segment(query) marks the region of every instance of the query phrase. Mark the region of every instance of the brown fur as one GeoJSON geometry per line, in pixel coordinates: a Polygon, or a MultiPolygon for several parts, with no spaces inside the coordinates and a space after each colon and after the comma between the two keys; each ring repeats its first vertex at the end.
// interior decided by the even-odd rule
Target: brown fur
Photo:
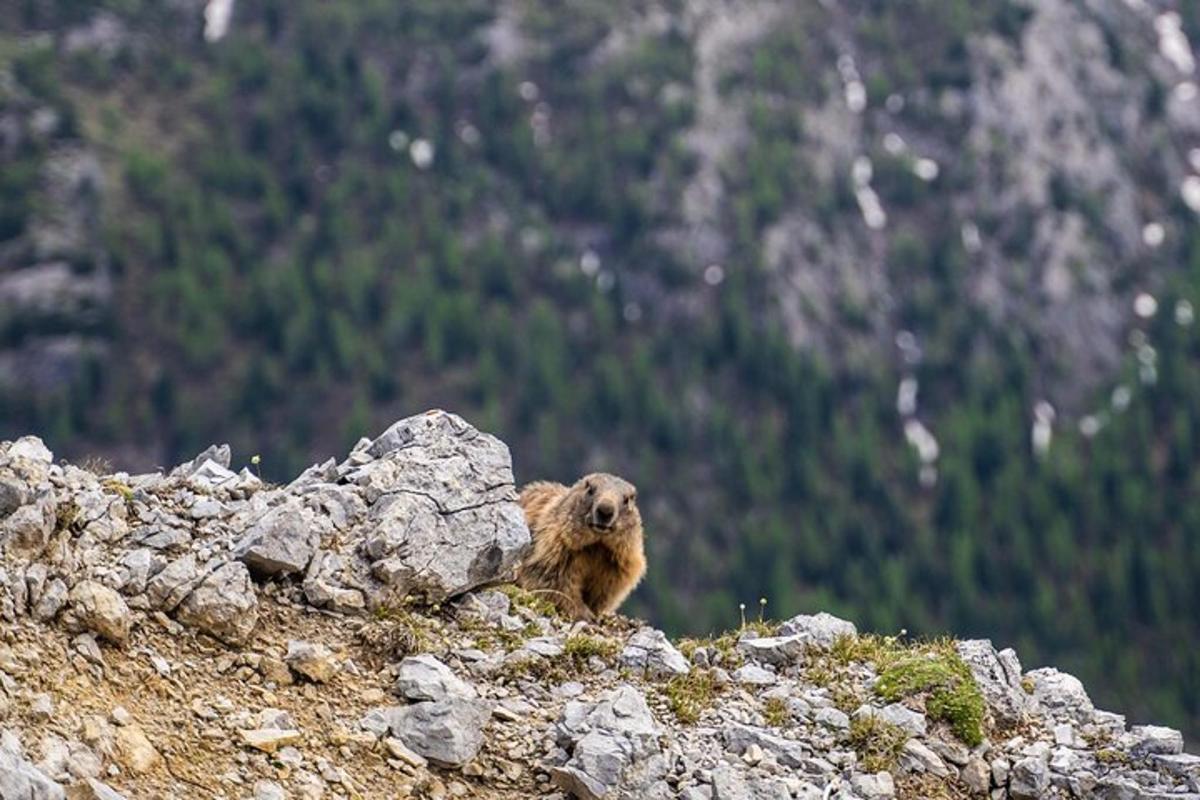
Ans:
{"type": "Polygon", "coordinates": [[[517,584],[529,590],[548,590],[548,597],[565,613],[577,619],[591,620],[613,612],[636,586],[646,572],[642,524],[634,486],[618,477],[602,473],[593,473],[582,478],[570,487],[551,482],[534,482],[525,486],[518,496],[533,538],[532,552],[518,569],[517,584]]]}

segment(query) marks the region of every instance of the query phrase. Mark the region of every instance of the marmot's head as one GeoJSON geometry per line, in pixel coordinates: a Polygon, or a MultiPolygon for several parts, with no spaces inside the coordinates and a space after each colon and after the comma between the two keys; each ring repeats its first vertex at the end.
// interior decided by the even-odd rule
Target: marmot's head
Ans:
{"type": "Polygon", "coordinates": [[[582,478],[573,485],[568,495],[571,505],[570,513],[602,538],[633,532],[641,527],[640,514],[636,504],[637,488],[624,479],[605,473],[592,473],[582,478]]]}

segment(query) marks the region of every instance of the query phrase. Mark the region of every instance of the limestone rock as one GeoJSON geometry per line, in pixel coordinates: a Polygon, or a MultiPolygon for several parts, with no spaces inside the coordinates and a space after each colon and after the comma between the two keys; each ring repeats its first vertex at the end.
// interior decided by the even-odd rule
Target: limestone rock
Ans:
{"type": "Polygon", "coordinates": [[[1132,726],[1130,736],[1135,740],[1132,749],[1134,755],[1139,757],[1151,754],[1162,755],[1176,755],[1183,752],[1183,737],[1180,731],[1167,727],[1150,725],[1132,726]]]}
{"type": "Polygon", "coordinates": [[[798,615],[782,623],[778,631],[778,636],[783,637],[798,636],[807,645],[822,649],[829,649],[840,636],[857,636],[857,627],[852,623],[824,612],[813,615],[798,615]]]}
{"type": "Polygon", "coordinates": [[[880,772],[872,775],[856,775],[851,780],[851,785],[856,794],[867,800],[881,800],[885,798],[891,798],[895,796],[895,785],[891,774],[887,772],[880,772]]]}
{"type": "Polygon", "coordinates": [[[466,699],[475,699],[478,695],[473,687],[456,676],[452,670],[429,653],[406,657],[399,665],[395,689],[400,694],[409,700],[418,701],[426,700],[435,701],[453,698],[466,699]]]}
{"type": "Polygon", "coordinates": [[[0,734],[0,798],[19,800],[64,800],[64,791],[60,786],[25,759],[19,740],[8,730],[0,734]]]}
{"type": "Polygon", "coordinates": [[[174,611],[203,578],[205,573],[201,569],[194,554],[189,554],[169,563],[150,580],[146,587],[146,598],[152,606],[167,612],[174,611]]]}
{"type": "Polygon", "coordinates": [[[742,755],[752,746],[756,746],[773,755],[780,765],[794,769],[805,766],[811,755],[811,749],[801,742],[784,738],[755,727],[733,723],[725,728],[723,735],[726,746],[733,754],[742,755]]]}
{"type": "Polygon", "coordinates": [[[248,641],[257,623],[257,597],[246,566],[240,562],[228,562],[204,579],[186,598],[176,611],[180,621],[206,632],[230,644],[239,645],[248,641]]]}
{"type": "Polygon", "coordinates": [[[640,629],[631,636],[619,657],[620,662],[623,666],[640,671],[648,677],[657,678],[668,678],[686,674],[691,670],[687,660],[673,645],[662,631],[647,627],[640,629]]]}
{"type": "Polygon", "coordinates": [[[73,614],[81,625],[115,644],[122,644],[128,639],[131,623],[131,615],[126,603],[117,592],[95,581],[81,581],[70,591],[69,598],[73,614]]]}
{"type": "Polygon", "coordinates": [[[1010,777],[1009,786],[1010,795],[1017,800],[1036,800],[1043,797],[1050,784],[1050,776],[1047,764],[1043,759],[1031,756],[1018,761],[1013,765],[1010,777]]]}
{"type": "Polygon", "coordinates": [[[54,492],[49,489],[41,492],[30,502],[15,509],[6,517],[0,520],[0,546],[5,554],[11,557],[26,559],[35,557],[44,551],[57,522],[56,499],[54,492]]]}
{"type": "Polygon", "coordinates": [[[243,744],[266,753],[273,753],[285,746],[298,743],[301,739],[301,733],[296,729],[262,728],[261,729],[241,730],[238,733],[243,744]]]}
{"type": "Polygon", "coordinates": [[[738,642],[737,649],[748,657],[756,661],[778,665],[785,665],[801,657],[808,643],[807,637],[800,635],[792,635],[743,639],[738,642]]]}
{"type": "Polygon", "coordinates": [[[899,727],[912,736],[925,736],[927,725],[925,716],[898,703],[893,703],[881,709],[868,705],[863,705],[853,713],[854,720],[866,717],[877,717],[888,723],[899,727]]]}
{"type": "Polygon", "coordinates": [[[608,693],[595,705],[574,701],[568,702],[556,727],[558,741],[570,752],[566,762],[551,769],[552,778],[558,786],[581,797],[601,798],[617,793],[623,796],[649,796],[648,788],[665,774],[666,764],[659,751],[658,736],[660,731],[641,693],[632,686],[622,685],[608,693]]]}
{"type": "Polygon", "coordinates": [[[325,645],[297,640],[290,640],[288,644],[288,649],[284,659],[287,666],[300,675],[318,683],[324,683],[330,680],[337,671],[337,664],[331,652],[325,645]]]}
{"type": "Polygon", "coordinates": [[[1068,719],[1080,722],[1089,722],[1093,719],[1095,709],[1081,682],[1073,676],[1050,667],[1030,671],[1026,676],[1033,684],[1033,697],[1042,708],[1057,719],[1068,719]]]}
{"type": "Polygon", "coordinates": [[[997,652],[988,639],[958,641],[956,648],[959,655],[970,669],[988,705],[998,722],[1007,725],[1017,725],[1031,709],[1032,698],[1021,686],[1021,666],[1014,651],[1010,649],[997,652]]]}
{"type": "Polygon", "coordinates": [[[115,735],[116,759],[127,769],[136,774],[148,772],[157,764],[161,757],[139,725],[135,724],[129,724],[118,729],[115,735]]]}
{"type": "Polygon", "coordinates": [[[435,411],[396,422],[366,450],[375,459],[350,471],[345,479],[358,486],[372,506],[361,529],[373,576],[396,594],[418,593],[437,602],[507,576],[531,543],[523,514],[516,501],[509,449],[496,438],[480,432],[456,415],[435,411]]]}
{"type": "Polygon", "coordinates": [[[315,515],[297,498],[289,498],[286,502],[268,511],[251,527],[235,547],[235,554],[255,572],[264,575],[284,575],[304,572],[320,544],[322,528],[318,525],[315,515]]]}
{"type": "Polygon", "coordinates": [[[473,760],[484,742],[486,724],[491,715],[491,703],[487,701],[452,698],[444,700],[417,703],[411,706],[394,708],[389,715],[389,726],[393,735],[411,750],[437,764],[448,767],[460,767],[473,760]]]}

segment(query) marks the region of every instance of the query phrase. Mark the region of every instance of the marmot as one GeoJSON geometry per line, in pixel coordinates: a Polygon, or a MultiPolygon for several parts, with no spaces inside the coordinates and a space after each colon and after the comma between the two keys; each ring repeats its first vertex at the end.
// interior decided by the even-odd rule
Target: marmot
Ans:
{"type": "Polygon", "coordinates": [[[547,597],[564,613],[583,620],[591,620],[614,611],[642,579],[646,569],[641,518],[636,502],[636,488],[628,482],[611,474],[593,473],[582,478],[570,487],[558,483],[543,481],[530,483],[521,490],[519,497],[533,540],[532,551],[517,570],[517,583],[530,590],[550,590],[547,597]]]}

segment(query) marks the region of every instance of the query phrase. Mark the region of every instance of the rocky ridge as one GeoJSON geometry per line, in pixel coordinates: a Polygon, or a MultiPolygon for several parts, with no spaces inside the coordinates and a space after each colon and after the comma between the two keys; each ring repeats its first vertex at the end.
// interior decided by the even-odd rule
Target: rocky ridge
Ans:
{"type": "Polygon", "coordinates": [[[228,447],[214,447],[166,474],[102,474],[62,464],[33,436],[0,447],[0,799],[183,797],[252,798],[529,796],[739,798],[993,797],[1200,798],[1200,757],[1185,754],[1180,733],[1095,709],[1079,681],[1050,667],[1024,672],[1015,653],[985,641],[921,642],[859,634],[852,623],[821,613],[774,624],[758,621],[714,639],[673,642],[652,627],[619,617],[599,625],[573,624],[556,616],[544,599],[504,585],[528,544],[506,445],[451,414],[437,411],[402,420],[373,440],[362,440],[344,460],[315,465],[286,486],[268,486],[247,468],[234,473],[228,447]]]}

